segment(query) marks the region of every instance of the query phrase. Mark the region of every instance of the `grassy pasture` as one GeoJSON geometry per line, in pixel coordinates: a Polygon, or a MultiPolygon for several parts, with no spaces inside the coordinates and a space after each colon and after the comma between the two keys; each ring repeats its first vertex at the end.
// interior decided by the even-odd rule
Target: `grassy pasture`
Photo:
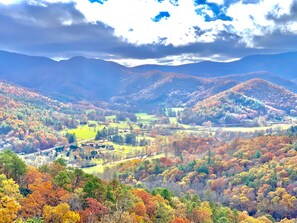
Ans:
{"type": "Polygon", "coordinates": [[[68,130],[67,132],[71,133],[73,134],[74,132],[78,140],[83,140],[95,138],[97,132],[100,128],[100,127],[96,125],[96,127],[90,127],[87,125],[81,125],[77,127],[79,128],[68,130]]]}
{"type": "Polygon", "coordinates": [[[138,123],[147,124],[153,124],[151,123],[157,120],[157,119],[154,115],[150,115],[146,113],[136,113],[137,121],[138,123]]]}

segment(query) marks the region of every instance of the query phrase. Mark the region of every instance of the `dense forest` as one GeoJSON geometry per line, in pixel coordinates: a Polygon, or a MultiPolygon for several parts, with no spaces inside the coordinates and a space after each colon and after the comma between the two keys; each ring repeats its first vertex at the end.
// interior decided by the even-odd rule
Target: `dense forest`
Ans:
{"type": "MultiPolygon", "coordinates": [[[[66,168],[64,159],[58,159],[54,162],[37,168],[28,166],[10,150],[0,152],[0,223],[12,222],[41,223],[60,222],[64,223],[93,222],[107,222],[111,223],[130,222],[188,223],[192,222],[203,223],[207,222],[222,223],[234,222],[243,223],[268,223],[275,222],[271,215],[264,214],[257,217],[250,217],[247,212],[243,212],[224,206],[215,202],[204,201],[191,190],[177,197],[172,191],[165,188],[157,188],[150,190],[138,187],[133,187],[119,183],[116,179],[109,181],[102,180],[79,169],[66,168]]],[[[269,192],[275,202],[281,202],[284,209],[288,211],[296,207],[296,199],[286,193],[286,189],[279,188],[274,192],[269,192]]],[[[292,223],[296,220],[282,219],[281,223],[292,223]]],[[[213,189],[220,186],[221,181],[212,184],[213,189]]],[[[248,187],[239,191],[250,193],[248,187]]],[[[239,199],[247,199],[244,194],[239,199]]],[[[261,191],[266,192],[267,188],[263,187],[261,191]]]]}
{"type": "Polygon", "coordinates": [[[297,144],[295,136],[261,136],[251,139],[237,139],[233,140],[229,143],[221,143],[213,138],[199,138],[191,137],[176,139],[171,141],[171,149],[174,153],[165,157],[149,160],[134,160],[124,163],[119,164],[113,169],[106,169],[105,176],[112,173],[117,173],[120,180],[135,186],[144,186],[152,189],[156,187],[166,187],[178,193],[183,194],[190,190],[194,192],[201,198],[210,202],[219,203],[241,211],[246,211],[253,216],[269,215],[274,219],[279,221],[285,218],[296,218],[297,208],[297,187],[296,183],[297,179],[297,144]]]}

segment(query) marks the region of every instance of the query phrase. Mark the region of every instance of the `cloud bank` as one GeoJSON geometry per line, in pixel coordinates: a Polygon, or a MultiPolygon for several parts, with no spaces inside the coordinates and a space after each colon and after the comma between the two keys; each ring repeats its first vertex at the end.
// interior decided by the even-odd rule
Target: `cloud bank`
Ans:
{"type": "Polygon", "coordinates": [[[171,64],[191,62],[208,59],[223,61],[259,53],[273,53],[297,50],[297,0],[192,0],[127,0],[123,1],[115,0],[0,0],[0,49],[49,56],[55,58],[61,58],[79,55],[117,61],[125,64],[154,63],[166,63],[171,64]]]}

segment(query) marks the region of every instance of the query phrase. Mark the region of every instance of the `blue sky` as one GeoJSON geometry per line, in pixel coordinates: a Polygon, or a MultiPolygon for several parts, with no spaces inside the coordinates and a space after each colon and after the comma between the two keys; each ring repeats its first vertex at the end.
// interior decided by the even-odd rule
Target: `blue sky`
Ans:
{"type": "Polygon", "coordinates": [[[276,53],[297,50],[297,0],[124,0],[0,0],[0,49],[35,55],[42,55],[54,58],[67,58],[78,55],[116,61],[126,65],[134,65],[146,63],[173,64],[189,63],[204,60],[229,61],[249,55],[263,53],[276,53]]]}

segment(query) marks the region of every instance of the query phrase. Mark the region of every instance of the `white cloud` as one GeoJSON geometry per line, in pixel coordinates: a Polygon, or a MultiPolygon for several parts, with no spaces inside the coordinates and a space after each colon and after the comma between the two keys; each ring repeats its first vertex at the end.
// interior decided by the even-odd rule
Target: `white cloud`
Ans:
{"type": "Polygon", "coordinates": [[[297,22],[290,22],[289,24],[284,27],[283,27],[282,31],[285,32],[289,31],[290,32],[296,34],[297,34],[297,22]]]}
{"type": "Polygon", "coordinates": [[[224,3],[224,0],[208,0],[207,2],[211,3],[215,3],[221,5],[225,4],[224,3]]]}
{"type": "MultiPolygon", "coordinates": [[[[209,22],[205,22],[203,17],[196,14],[193,2],[188,0],[180,0],[178,8],[171,4],[168,0],[161,3],[156,1],[134,0],[119,1],[117,0],[109,0],[103,4],[91,4],[86,1],[77,1],[77,8],[86,16],[88,21],[92,22],[101,21],[115,29],[115,35],[121,37],[131,43],[138,44],[142,44],[159,43],[161,38],[163,43],[167,45],[170,44],[177,46],[184,45],[195,42],[211,42],[215,40],[219,31],[225,30],[225,29],[220,20],[209,22]],[[160,11],[168,11],[171,17],[156,23],[152,20],[160,11]],[[207,31],[202,36],[198,36],[195,32],[194,26],[198,26],[203,31],[207,31]]],[[[213,12],[206,8],[204,12],[213,17],[213,12]]]]}
{"type": "MultiPolygon", "coordinates": [[[[96,4],[89,4],[84,1],[77,2],[77,8],[85,14],[88,20],[92,22],[101,21],[115,29],[115,35],[122,37],[131,43],[144,44],[159,42],[161,38],[166,37],[165,43],[173,43],[177,45],[182,42],[186,41],[187,42],[195,41],[192,34],[190,34],[189,20],[196,19],[192,4],[184,4],[180,3],[180,7],[176,7],[169,3],[168,1],[161,4],[156,1],[126,0],[124,1],[110,0],[102,5],[96,4]],[[168,11],[170,14],[170,18],[156,23],[152,19],[162,11],[168,11]]],[[[184,1],[188,2],[190,1],[186,0],[184,1]]]]}
{"type": "MultiPolygon", "coordinates": [[[[88,20],[92,22],[101,21],[115,29],[115,35],[121,37],[131,43],[138,44],[142,44],[159,43],[161,37],[163,45],[171,44],[175,46],[185,45],[196,42],[214,42],[218,37],[219,32],[224,31],[230,32],[241,37],[243,42],[252,47],[253,45],[253,37],[256,35],[264,35],[273,31],[277,28],[272,20],[267,20],[267,15],[270,13],[276,16],[281,16],[288,13],[293,0],[282,1],[276,0],[263,0],[256,4],[245,4],[241,2],[232,5],[227,9],[226,14],[234,19],[231,21],[225,21],[219,20],[208,22],[204,20],[203,16],[196,14],[195,10],[199,8],[204,13],[211,17],[215,16],[210,8],[204,5],[195,6],[192,1],[186,0],[180,0],[178,7],[171,5],[169,0],[165,1],[161,4],[156,1],[134,0],[119,1],[115,0],[109,0],[103,4],[91,4],[86,1],[81,1],[77,2],[77,8],[85,14],[88,20]],[[157,15],[160,11],[168,11],[171,17],[156,24],[150,19],[157,15]],[[194,28],[196,26],[200,28],[202,35],[197,35],[194,28]]],[[[216,3],[222,5],[225,0],[208,0],[208,2],[216,3]]],[[[291,25],[288,29],[293,29],[291,27],[296,27],[291,25]]]]}
{"type": "Polygon", "coordinates": [[[24,2],[28,3],[32,5],[44,5],[45,7],[46,3],[62,3],[75,2],[78,0],[0,0],[0,4],[10,5],[11,4],[18,4],[24,2]]]}
{"type": "Polygon", "coordinates": [[[268,15],[271,14],[277,17],[279,17],[290,13],[290,7],[294,0],[278,1],[280,0],[263,0],[256,4],[244,4],[241,2],[231,5],[227,11],[228,15],[234,18],[234,20],[232,23],[233,28],[232,32],[242,37],[242,41],[246,43],[248,46],[253,47],[253,38],[255,35],[262,36],[273,32],[278,28],[274,21],[266,19],[268,15]]]}
{"type": "Polygon", "coordinates": [[[229,62],[240,59],[238,58],[228,58],[222,55],[220,55],[216,54],[209,57],[203,57],[196,54],[188,53],[187,54],[183,54],[172,56],[167,56],[160,59],[112,59],[111,61],[130,67],[145,64],[176,65],[188,64],[190,63],[203,61],[212,60],[210,61],[225,62],[229,62]]]}
{"type": "Polygon", "coordinates": [[[4,5],[14,4],[22,2],[22,0],[0,0],[0,4],[6,4],[4,5]]]}
{"type": "MultiPolygon", "coordinates": [[[[263,36],[272,32],[278,29],[291,32],[296,34],[296,22],[291,22],[280,28],[274,21],[267,19],[267,15],[270,14],[277,18],[290,13],[290,7],[294,0],[288,0],[284,1],[276,0],[262,0],[256,4],[244,4],[242,0],[226,9],[226,16],[232,17],[233,21],[223,21],[219,19],[212,21],[206,22],[203,15],[197,15],[195,10],[200,9],[203,13],[211,18],[215,17],[214,13],[211,8],[205,5],[201,5],[195,6],[192,0],[179,0],[179,6],[174,6],[169,0],[165,0],[161,3],[155,0],[109,0],[104,2],[104,4],[95,3],[91,3],[87,0],[23,0],[25,1],[37,4],[63,2],[75,2],[77,9],[84,14],[88,22],[95,23],[100,21],[114,29],[114,35],[134,44],[148,44],[159,43],[167,45],[171,44],[175,46],[186,45],[190,43],[213,42],[217,40],[220,32],[225,31],[238,36],[250,47],[254,46],[253,39],[255,35],[263,36]],[[161,19],[160,22],[155,22],[151,19],[163,11],[169,12],[170,16],[168,19],[161,19]],[[194,27],[199,27],[199,36],[197,31],[194,27]]],[[[0,0],[0,3],[9,4],[20,2],[22,0],[0,0]]],[[[224,5],[224,0],[209,0],[206,2],[216,3],[220,5],[224,5]]],[[[64,25],[71,25],[71,21],[65,21],[64,25]]]]}

